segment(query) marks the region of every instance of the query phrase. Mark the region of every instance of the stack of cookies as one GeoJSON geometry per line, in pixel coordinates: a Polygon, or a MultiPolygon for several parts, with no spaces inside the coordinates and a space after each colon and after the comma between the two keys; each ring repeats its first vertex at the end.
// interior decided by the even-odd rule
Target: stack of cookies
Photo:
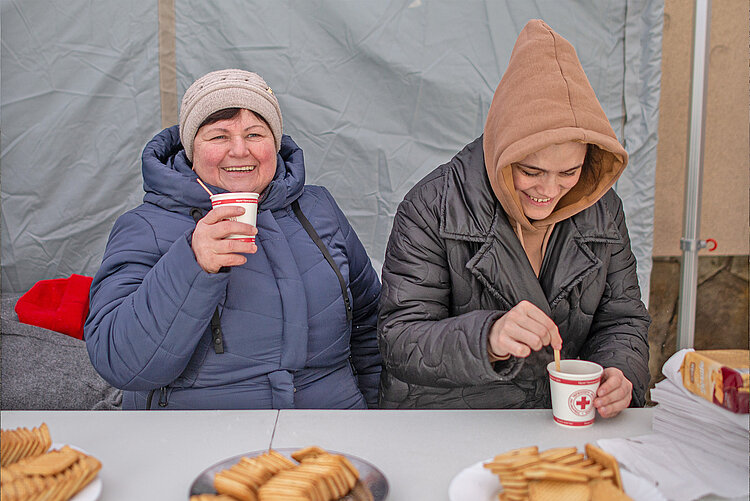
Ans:
{"type": "Polygon", "coordinates": [[[2,468],[0,468],[0,497],[5,501],[26,501],[37,500],[64,501],[71,498],[94,479],[102,465],[97,459],[66,446],[58,450],[49,450],[51,441],[47,425],[43,424],[38,428],[30,430],[23,428],[1,432],[0,441],[2,468]]]}
{"type": "Polygon", "coordinates": [[[292,453],[293,461],[274,450],[252,458],[244,457],[233,466],[217,473],[214,478],[214,487],[218,494],[212,495],[205,494],[192,496],[190,501],[228,501],[232,500],[247,501],[330,501],[339,499],[351,491],[357,483],[360,472],[343,456],[330,453],[320,448],[311,446],[292,453]]]}
{"type": "Polygon", "coordinates": [[[0,430],[0,466],[4,466],[12,464],[26,457],[31,457],[43,454],[48,451],[52,443],[48,428],[45,422],[40,427],[31,429],[24,428],[20,428],[13,430],[0,430]]]}
{"type": "Polygon", "coordinates": [[[291,456],[301,464],[293,468],[282,471],[259,488],[259,501],[305,500],[318,501],[327,501],[336,500],[346,495],[357,484],[359,473],[353,465],[342,455],[331,454],[317,447],[310,447],[294,452],[291,456]]]}
{"type": "Polygon", "coordinates": [[[501,501],[553,501],[618,501],[631,499],[624,493],[618,464],[615,458],[601,449],[591,444],[586,444],[585,454],[579,453],[576,447],[553,448],[540,452],[536,446],[512,450],[499,455],[483,466],[498,475],[503,489],[498,498],[501,501]]]}
{"type": "Polygon", "coordinates": [[[242,457],[240,461],[228,469],[223,470],[217,473],[214,478],[214,486],[218,494],[224,494],[241,501],[254,501],[258,499],[258,490],[275,475],[281,471],[290,469],[295,467],[295,463],[273,449],[268,452],[252,458],[242,457]]]}

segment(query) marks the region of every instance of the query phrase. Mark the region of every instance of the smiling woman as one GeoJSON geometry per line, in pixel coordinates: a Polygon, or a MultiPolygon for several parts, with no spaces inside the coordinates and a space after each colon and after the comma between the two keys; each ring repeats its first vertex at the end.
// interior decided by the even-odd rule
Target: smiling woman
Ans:
{"type": "Polygon", "coordinates": [[[276,169],[276,152],[273,134],[269,125],[260,115],[247,109],[231,108],[217,111],[205,119],[199,128],[194,140],[193,167],[199,177],[205,182],[233,192],[252,192],[261,193],[273,179],[276,169]]]}
{"type": "Polygon", "coordinates": [[[569,141],[561,144],[553,144],[527,156],[522,160],[512,164],[513,181],[518,199],[524,213],[530,220],[540,220],[548,217],[557,206],[560,201],[577,183],[581,175],[581,170],[586,156],[587,148],[586,144],[578,142],[569,141]]]}
{"type": "Polygon", "coordinates": [[[83,332],[93,366],[111,384],[123,390],[124,409],[152,409],[364,408],[376,406],[381,360],[376,342],[375,323],[380,282],[360,241],[329,192],[321,186],[304,185],[305,171],[302,149],[282,132],[282,116],[276,96],[259,74],[231,69],[209,73],[195,81],[185,92],[180,111],[180,125],[165,129],[147,144],[143,154],[144,204],[119,217],[111,233],[102,264],[91,286],[90,312],[83,332]],[[213,206],[198,180],[212,193],[251,192],[259,194],[256,226],[234,220],[244,209],[226,205],[213,206]],[[255,243],[227,238],[232,234],[255,235],[255,243]]]}
{"type": "Polygon", "coordinates": [[[381,385],[381,406],[404,408],[531,408],[552,406],[547,368],[558,349],[563,357],[590,360],[604,367],[603,380],[593,403],[602,417],[613,417],[630,405],[643,405],[648,381],[648,314],[640,298],[636,270],[620,199],[611,188],[627,166],[628,156],[615,134],[585,74],[572,45],[541,20],[532,20],[522,29],[488,112],[483,135],[420,181],[399,205],[386,251],[378,328],[380,345],[385,364],[381,385]]]}

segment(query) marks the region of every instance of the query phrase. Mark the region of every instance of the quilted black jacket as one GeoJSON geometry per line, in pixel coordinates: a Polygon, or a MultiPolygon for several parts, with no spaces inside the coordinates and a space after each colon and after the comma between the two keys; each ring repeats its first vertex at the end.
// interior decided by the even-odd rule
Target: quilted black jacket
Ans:
{"type": "Polygon", "coordinates": [[[640,298],[635,258],[631,251],[621,200],[611,189],[597,203],[574,216],[554,225],[538,279],[490,186],[485,169],[481,136],[417,184],[407,195],[397,210],[384,261],[378,328],[379,346],[385,362],[380,388],[381,408],[547,408],[551,406],[546,364],[554,358],[550,346],[525,358],[515,358],[491,364],[487,352],[487,337],[493,322],[524,298],[542,309],[558,325],[563,341],[562,358],[581,358],[620,369],[633,384],[632,406],[643,406],[649,379],[647,334],[650,318],[640,298]]]}

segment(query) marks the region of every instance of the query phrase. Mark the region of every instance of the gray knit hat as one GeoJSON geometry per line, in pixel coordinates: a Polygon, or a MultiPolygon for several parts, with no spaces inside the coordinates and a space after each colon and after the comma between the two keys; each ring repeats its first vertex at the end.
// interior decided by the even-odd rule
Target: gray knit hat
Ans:
{"type": "Polygon", "coordinates": [[[208,116],[217,111],[228,108],[243,108],[251,110],[264,118],[271,128],[277,151],[279,151],[282,133],[282,117],[278,102],[272,90],[263,79],[255,73],[237,69],[227,69],[209,73],[198,79],[188,88],[183,97],[180,110],[180,138],[188,159],[193,161],[193,145],[199,126],[208,116]]]}

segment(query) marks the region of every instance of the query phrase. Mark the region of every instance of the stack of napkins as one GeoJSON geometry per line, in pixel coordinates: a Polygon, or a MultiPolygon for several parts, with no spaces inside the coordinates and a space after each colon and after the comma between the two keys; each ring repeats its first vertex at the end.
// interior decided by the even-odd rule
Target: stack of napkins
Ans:
{"type": "Polygon", "coordinates": [[[651,393],[651,399],[659,404],[654,411],[653,434],[629,439],[609,439],[599,440],[599,445],[615,456],[626,469],[655,483],[664,496],[673,501],[690,501],[708,494],[729,498],[748,496],[748,480],[750,473],[750,424],[748,414],[736,414],[696,396],[684,388],[679,370],[687,349],[674,354],[665,364],[662,371],[667,378],[655,386],[651,393]]]}

